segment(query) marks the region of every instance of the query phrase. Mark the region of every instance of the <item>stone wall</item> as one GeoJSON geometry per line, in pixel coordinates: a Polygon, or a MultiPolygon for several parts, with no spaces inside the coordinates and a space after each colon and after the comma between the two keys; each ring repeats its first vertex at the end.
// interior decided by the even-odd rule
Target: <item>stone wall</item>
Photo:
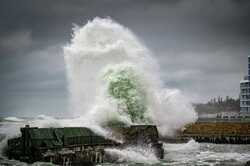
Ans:
{"type": "Polygon", "coordinates": [[[190,138],[194,139],[199,142],[223,143],[238,144],[250,144],[250,123],[234,122],[199,122],[186,126],[185,130],[181,133],[180,137],[184,139],[190,138]]]}
{"type": "Polygon", "coordinates": [[[235,135],[239,136],[242,135],[246,135],[250,136],[250,121],[249,123],[233,122],[200,122],[196,123],[186,126],[185,131],[184,129],[183,134],[191,134],[208,135],[235,135]]]}

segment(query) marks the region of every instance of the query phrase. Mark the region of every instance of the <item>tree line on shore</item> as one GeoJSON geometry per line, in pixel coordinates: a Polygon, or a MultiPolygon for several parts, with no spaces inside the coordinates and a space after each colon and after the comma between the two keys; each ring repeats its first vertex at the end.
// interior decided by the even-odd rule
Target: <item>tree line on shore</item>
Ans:
{"type": "Polygon", "coordinates": [[[197,103],[193,104],[195,109],[196,110],[198,114],[211,114],[223,112],[238,112],[240,109],[240,102],[239,98],[235,99],[228,96],[227,96],[224,98],[220,96],[210,99],[207,103],[197,103]]]}

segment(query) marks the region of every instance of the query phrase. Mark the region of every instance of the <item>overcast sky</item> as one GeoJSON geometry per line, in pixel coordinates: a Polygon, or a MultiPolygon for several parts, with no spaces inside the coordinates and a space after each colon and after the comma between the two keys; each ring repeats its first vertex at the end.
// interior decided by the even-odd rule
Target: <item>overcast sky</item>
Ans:
{"type": "Polygon", "coordinates": [[[34,116],[40,114],[63,116],[68,109],[68,102],[67,83],[62,52],[62,46],[70,40],[73,23],[81,25],[97,16],[102,17],[110,17],[133,31],[146,45],[152,51],[159,62],[163,81],[164,80],[166,87],[181,89],[194,102],[203,102],[215,96],[226,96],[239,97],[239,82],[247,72],[247,57],[250,53],[250,0],[137,0],[48,0],[0,0],[0,6],[0,116],[34,116]]]}

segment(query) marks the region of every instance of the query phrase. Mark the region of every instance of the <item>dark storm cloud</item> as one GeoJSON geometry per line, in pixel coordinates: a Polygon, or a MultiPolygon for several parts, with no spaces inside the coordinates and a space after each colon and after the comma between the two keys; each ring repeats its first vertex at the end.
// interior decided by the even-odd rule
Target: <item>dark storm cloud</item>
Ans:
{"type": "Polygon", "coordinates": [[[44,113],[47,114],[60,115],[67,110],[67,86],[61,46],[70,41],[72,25],[74,23],[82,25],[96,16],[112,18],[131,29],[147,46],[153,53],[159,61],[163,80],[168,87],[181,89],[186,94],[196,101],[204,101],[211,97],[219,95],[223,96],[227,95],[237,97],[239,92],[239,81],[247,73],[247,57],[250,51],[250,0],[206,0],[202,1],[198,0],[187,1],[183,0],[142,0],[138,1],[128,0],[105,0],[101,1],[93,0],[23,0],[2,0],[0,4],[0,73],[1,77],[0,86],[0,103],[1,115],[13,115],[17,113],[26,116],[44,113]]]}

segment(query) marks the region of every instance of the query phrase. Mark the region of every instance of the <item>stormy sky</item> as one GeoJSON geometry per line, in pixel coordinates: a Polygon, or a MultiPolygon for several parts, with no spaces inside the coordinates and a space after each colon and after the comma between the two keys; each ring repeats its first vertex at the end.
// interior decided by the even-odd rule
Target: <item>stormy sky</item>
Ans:
{"type": "Polygon", "coordinates": [[[60,116],[68,115],[68,101],[67,82],[62,52],[62,48],[71,38],[73,24],[83,25],[88,21],[97,16],[102,17],[110,17],[133,31],[153,53],[160,63],[161,75],[166,87],[181,89],[193,102],[204,102],[215,96],[226,96],[239,97],[239,82],[247,72],[247,57],[250,53],[250,0],[244,0],[137,0],[52,0],[0,0],[0,7],[0,112],[0,116],[34,116],[41,114],[60,116]]]}

